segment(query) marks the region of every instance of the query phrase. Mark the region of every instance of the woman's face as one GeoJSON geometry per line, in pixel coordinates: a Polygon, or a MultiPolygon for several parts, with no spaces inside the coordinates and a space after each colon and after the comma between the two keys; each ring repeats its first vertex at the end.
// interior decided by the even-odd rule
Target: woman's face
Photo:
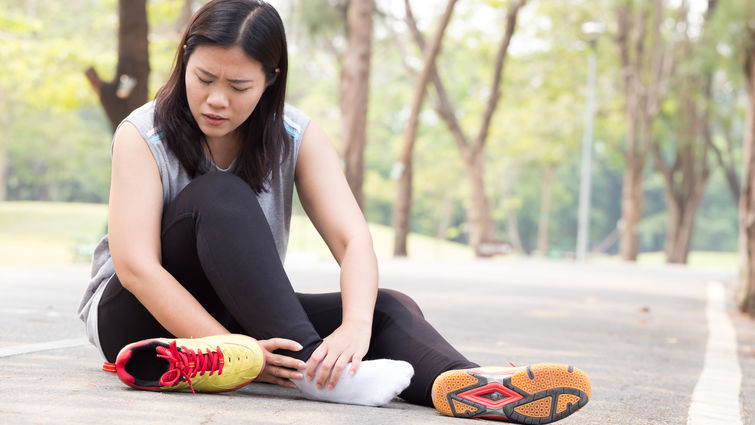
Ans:
{"type": "Polygon", "coordinates": [[[235,131],[252,113],[265,89],[265,74],[261,64],[247,55],[239,46],[228,48],[209,45],[200,45],[192,53],[187,64],[185,79],[187,98],[191,113],[208,140],[214,139],[221,140],[226,139],[234,141],[235,131]]]}

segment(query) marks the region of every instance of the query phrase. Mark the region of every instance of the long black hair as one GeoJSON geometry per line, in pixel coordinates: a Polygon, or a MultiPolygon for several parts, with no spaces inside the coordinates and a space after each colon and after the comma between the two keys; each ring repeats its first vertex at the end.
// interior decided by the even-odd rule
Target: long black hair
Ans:
{"type": "Polygon", "coordinates": [[[278,172],[282,156],[287,154],[291,148],[291,140],[284,127],[283,116],[287,74],[287,45],[283,24],[276,10],[266,2],[258,0],[212,0],[195,13],[182,37],[171,74],[165,85],[157,92],[154,118],[157,131],[161,134],[167,145],[192,178],[207,171],[203,166],[203,150],[204,136],[192,115],[188,105],[185,84],[186,67],[191,54],[199,45],[210,45],[226,47],[240,46],[247,55],[261,63],[266,77],[266,88],[254,110],[244,123],[239,126],[242,144],[233,172],[247,182],[256,193],[266,191],[266,185],[270,177],[278,172]]]}

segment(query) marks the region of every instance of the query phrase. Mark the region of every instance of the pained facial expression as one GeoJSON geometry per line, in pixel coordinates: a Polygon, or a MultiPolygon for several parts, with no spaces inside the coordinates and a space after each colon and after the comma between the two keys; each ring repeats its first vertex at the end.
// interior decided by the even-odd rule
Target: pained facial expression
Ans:
{"type": "Polygon", "coordinates": [[[191,113],[208,140],[215,139],[235,142],[235,131],[252,113],[265,89],[265,74],[261,64],[247,55],[238,45],[228,48],[209,45],[200,45],[192,53],[187,64],[185,79],[187,99],[191,113]]]}

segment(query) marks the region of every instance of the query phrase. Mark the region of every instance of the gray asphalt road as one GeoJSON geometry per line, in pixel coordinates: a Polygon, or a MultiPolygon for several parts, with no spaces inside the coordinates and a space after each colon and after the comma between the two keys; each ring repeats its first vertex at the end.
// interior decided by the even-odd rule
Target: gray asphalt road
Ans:
{"type": "MultiPolygon", "coordinates": [[[[570,363],[584,370],[591,378],[594,396],[586,407],[559,424],[686,424],[693,390],[702,370],[707,337],[706,306],[706,282],[713,279],[728,283],[734,271],[704,271],[678,267],[643,267],[625,264],[591,265],[531,260],[465,261],[454,262],[389,260],[381,262],[381,286],[401,290],[417,300],[429,321],[470,359],[484,365],[528,364],[538,362],[570,363]]],[[[463,419],[445,418],[429,408],[408,405],[398,399],[383,409],[312,402],[300,398],[294,391],[256,383],[233,393],[221,395],[159,394],[126,389],[113,375],[98,371],[102,363],[94,347],[79,346],[0,357],[0,424],[31,423],[151,423],[174,420],[184,423],[274,423],[347,424],[462,423],[463,419]]],[[[49,266],[41,267],[0,267],[0,350],[36,343],[82,338],[84,325],[73,315],[89,274],[86,266],[49,266]]],[[[752,425],[755,408],[755,322],[737,314],[731,315],[739,336],[739,356],[743,375],[742,398],[744,424],[752,425]]],[[[338,287],[337,269],[333,263],[292,256],[286,266],[297,290],[307,292],[333,291],[338,287]]]]}

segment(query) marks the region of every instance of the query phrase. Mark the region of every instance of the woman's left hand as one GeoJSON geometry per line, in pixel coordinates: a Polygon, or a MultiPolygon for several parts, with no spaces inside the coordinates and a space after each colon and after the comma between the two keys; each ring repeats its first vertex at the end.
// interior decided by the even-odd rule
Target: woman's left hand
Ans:
{"type": "Polygon", "coordinates": [[[371,336],[371,323],[345,322],[330,335],[324,339],[322,344],[315,350],[308,360],[304,378],[310,381],[317,375],[316,385],[320,389],[324,388],[327,382],[328,389],[333,389],[350,361],[352,365],[348,372],[351,376],[357,371],[362,359],[368,350],[371,336]]]}

